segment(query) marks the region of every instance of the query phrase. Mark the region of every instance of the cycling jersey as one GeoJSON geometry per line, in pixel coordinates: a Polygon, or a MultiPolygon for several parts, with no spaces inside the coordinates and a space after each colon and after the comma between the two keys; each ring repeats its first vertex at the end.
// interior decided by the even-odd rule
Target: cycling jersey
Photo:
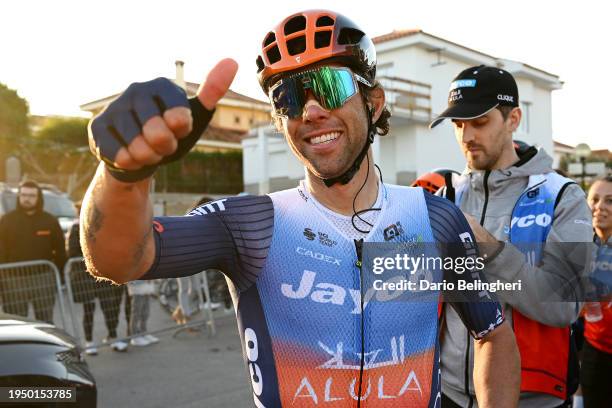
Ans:
{"type": "MultiPolygon", "coordinates": [[[[228,277],[236,310],[244,357],[249,371],[254,400],[257,407],[304,406],[440,407],[440,379],[438,351],[438,294],[433,302],[403,302],[385,301],[371,288],[363,287],[360,266],[361,242],[348,239],[326,218],[305,188],[296,188],[263,196],[234,197],[205,204],[192,211],[188,217],[163,217],[155,219],[156,260],[143,279],[165,278],[189,275],[211,267],[224,271],[228,277]]],[[[409,188],[384,184],[381,211],[365,242],[412,242],[415,236],[426,242],[474,242],[469,225],[457,207],[448,201],[424,192],[421,188],[409,188]]],[[[482,337],[504,321],[498,302],[478,302],[451,303],[475,337],[482,337]]],[[[473,274],[464,274],[461,279],[475,279],[473,274]]]]}

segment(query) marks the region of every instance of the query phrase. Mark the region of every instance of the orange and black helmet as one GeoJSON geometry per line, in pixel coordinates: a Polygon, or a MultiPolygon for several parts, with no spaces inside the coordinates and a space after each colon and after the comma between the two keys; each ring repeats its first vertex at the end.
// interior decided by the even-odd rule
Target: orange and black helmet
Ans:
{"type": "Polygon", "coordinates": [[[437,192],[441,188],[445,186],[445,176],[450,173],[459,174],[459,173],[453,170],[447,169],[435,169],[418,177],[411,185],[413,187],[422,187],[427,191],[433,194],[437,192]]]}
{"type": "Polygon", "coordinates": [[[293,14],[285,19],[266,35],[263,41],[260,54],[257,58],[257,73],[259,82],[265,93],[272,81],[282,73],[299,69],[324,60],[335,60],[349,67],[362,76],[371,83],[374,83],[376,71],[376,54],[373,42],[358,26],[345,16],[335,12],[324,10],[308,10],[293,14]]]}
{"type": "Polygon", "coordinates": [[[518,155],[520,156],[526,152],[531,146],[528,144],[522,141],[518,140],[513,140],[513,146],[518,155]]]}

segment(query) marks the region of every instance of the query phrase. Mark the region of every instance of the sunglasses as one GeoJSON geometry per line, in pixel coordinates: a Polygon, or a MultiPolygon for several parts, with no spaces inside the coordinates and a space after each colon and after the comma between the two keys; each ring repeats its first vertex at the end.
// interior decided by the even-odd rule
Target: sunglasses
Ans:
{"type": "Polygon", "coordinates": [[[347,68],[325,66],[312,70],[304,71],[284,78],[274,84],[269,91],[269,96],[275,115],[293,119],[301,116],[308,97],[308,90],[313,96],[324,109],[331,110],[341,107],[354,95],[358,92],[358,81],[371,88],[371,83],[359,75],[355,74],[347,68]]]}

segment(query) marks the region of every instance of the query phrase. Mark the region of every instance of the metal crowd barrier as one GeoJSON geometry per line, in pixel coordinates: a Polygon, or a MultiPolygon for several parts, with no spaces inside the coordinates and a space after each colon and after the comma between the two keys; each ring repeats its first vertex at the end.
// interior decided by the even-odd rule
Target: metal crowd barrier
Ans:
{"type": "Polygon", "coordinates": [[[2,310],[6,313],[32,318],[57,325],[61,322],[61,327],[65,330],[70,331],[67,325],[65,303],[60,275],[57,267],[51,262],[47,260],[35,260],[22,262],[0,264],[0,303],[2,310]],[[59,308],[59,316],[55,316],[54,309],[59,308]]]}
{"type": "MultiPolygon", "coordinates": [[[[208,320],[194,321],[184,325],[186,329],[195,326],[199,326],[203,323],[205,323],[211,336],[215,336],[216,332],[212,303],[212,298],[208,278],[208,271],[203,271],[201,273],[181,279],[191,279],[192,282],[196,281],[193,288],[192,286],[190,295],[193,296],[193,292],[195,292],[196,298],[196,304],[192,304],[192,307],[196,308],[199,312],[206,311],[208,316],[208,320]]],[[[174,334],[178,334],[183,329],[181,328],[174,334]]]]}
{"type": "MultiPolygon", "coordinates": [[[[122,340],[127,340],[147,334],[156,334],[169,331],[179,332],[185,329],[197,327],[206,327],[210,336],[215,335],[215,324],[211,306],[211,298],[206,274],[202,274],[201,290],[196,287],[197,300],[193,300],[195,307],[201,311],[208,310],[207,316],[202,316],[202,320],[192,319],[187,324],[179,325],[174,322],[160,326],[159,318],[153,325],[149,320],[146,330],[142,330],[137,333],[132,333],[130,329],[132,306],[126,290],[126,285],[115,285],[107,281],[98,281],[87,272],[83,258],[79,257],[69,259],[64,268],[64,272],[67,295],[67,308],[72,324],[71,330],[74,336],[78,338],[83,345],[89,343],[95,346],[104,345],[101,333],[106,333],[109,337],[122,340]],[[121,314],[122,305],[123,305],[123,320],[121,314]],[[202,292],[206,298],[204,302],[202,292]]],[[[148,307],[153,310],[151,302],[155,302],[155,299],[160,300],[160,282],[152,281],[154,288],[148,307]]],[[[172,313],[176,304],[176,300],[172,305],[160,303],[168,314],[172,313]]],[[[174,296],[179,297],[175,292],[174,296]]]]}

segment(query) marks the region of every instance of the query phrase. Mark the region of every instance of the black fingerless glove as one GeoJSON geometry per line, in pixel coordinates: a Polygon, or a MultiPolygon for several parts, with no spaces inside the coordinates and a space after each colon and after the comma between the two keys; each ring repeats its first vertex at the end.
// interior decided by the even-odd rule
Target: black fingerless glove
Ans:
{"type": "Polygon", "coordinates": [[[99,115],[90,122],[89,129],[89,142],[91,151],[99,160],[104,161],[105,165],[112,176],[123,182],[136,182],[147,178],[153,175],[158,166],[175,161],[187,154],[196,143],[206,128],[213,115],[214,110],[210,111],[203,106],[197,97],[188,99],[184,90],[166,78],[158,78],[151,81],[131,84],[128,88],[99,115]],[[142,126],[152,117],[162,115],[165,110],[180,106],[190,108],[193,121],[193,128],[190,134],[178,141],[177,149],[173,154],[162,159],[158,164],[146,166],[137,170],[127,170],[118,168],[113,164],[120,149],[129,145],[142,131],[142,126]]]}
{"type": "Polygon", "coordinates": [[[178,160],[187,154],[197,142],[207,127],[215,111],[206,109],[197,97],[189,98],[189,103],[191,110],[193,121],[193,128],[190,134],[184,138],[179,139],[177,149],[172,155],[165,157],[159,164],[146,166],[138,170],[126,170],[117,168],[111,163],[105,160],[105,165],[112,176],[118,180],[124,182],[135,182],[143,180],[153,175],[159,166],[178,160]]]}

